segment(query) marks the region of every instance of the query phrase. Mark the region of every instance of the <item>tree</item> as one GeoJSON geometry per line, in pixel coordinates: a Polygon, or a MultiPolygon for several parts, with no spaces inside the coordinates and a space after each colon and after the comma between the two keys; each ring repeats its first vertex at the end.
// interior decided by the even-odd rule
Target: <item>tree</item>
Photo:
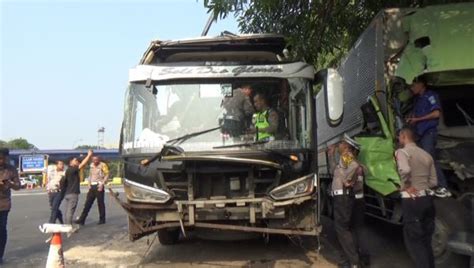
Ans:
{"type": "Polygon", "coordinates": [[[454,2],[464,2],[457,0],[453,1],[445,0],[369,0],[365,1],[347,0],[290,0],[286,1],[280,0],[204,0],[204,4],[213,15],[215,19],[222,19],[233,13],[237,19],[241,33],[278,33],[287,37],[287,41],[291,50],[293,59],[303,59],[307,62],[314,65],[317,69],[333,66],[344,56],[373,18],[381,9],[392,7],[413,7],[454,2]]]}
{"type": "Polygon", "coordinates": [[[6,142],[2,140],[0,140],[0,148],[8,147],[7,146],[7,142],[6,142]]]}
{"type": "Polygon", "coordinates": [[[19,138],[8,141],[6,144],[6,147],[10,149],[31,149],[35,148],[35,146],[27,141],[26,139],[22,138],[19,138]]]}

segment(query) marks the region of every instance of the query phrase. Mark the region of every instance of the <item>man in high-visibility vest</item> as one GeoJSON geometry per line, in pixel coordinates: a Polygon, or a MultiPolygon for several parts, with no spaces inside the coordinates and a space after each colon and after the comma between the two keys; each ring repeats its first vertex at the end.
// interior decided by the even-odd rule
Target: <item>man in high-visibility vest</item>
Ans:
{"type": "Polygon", "coordinates": [[[253,121],[254,125],[250,132],[252,133],[256,133],[256,140],[261,141],[274,140],[278,132],[279,116],[277,112],[269,106],[269,101],[267,97],[261,93],[257,93],[254,97],[254,105],[257,112],[253,116],[253,121]]]}

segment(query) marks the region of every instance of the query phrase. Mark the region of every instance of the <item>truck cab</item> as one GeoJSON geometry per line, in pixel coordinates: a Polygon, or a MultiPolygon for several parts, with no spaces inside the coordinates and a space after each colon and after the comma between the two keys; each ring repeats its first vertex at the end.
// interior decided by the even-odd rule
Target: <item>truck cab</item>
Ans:
{"type": "MultiPolygon", "coordinates": [[[[403,221],[399,190],[400,181],[393,153],[398,148],[397,131],[407,125],[406,120],[412,113],[415,99],[409,87],[415,78],[422,75],[427,79],[428,89],[437,93],[441,106],[441,116],[439,120],[436,159],[448,180],[448,187],[453,196],[449,198],[435,198],[436,218],[432,245],[437,265],[458,268],[460,256],[451,251],[449,244],[457,233],[473,233],[472,215],[474,200],[474,150],[473,113],[474,81],[473,40],[472,35],[474,8],[473,3],[459,3],[420,8],[388,9],[380,11],[336,68],[343,80],[345,105],[342,119],[336,127],[327,119],[323,110],[331,104],[325,103],[324,90],[317,95],[319,170],[322,189],[329,187],[332,175],[327,152],[328,147],[339,142],[344,133],[354,137],[362,145],[359,159],[368,169],[365,180],[366,214],[377,219],[400,225],[403,221]]],[[[323,190],[322,211],[331,215],[331,197],[323,190]]]]}

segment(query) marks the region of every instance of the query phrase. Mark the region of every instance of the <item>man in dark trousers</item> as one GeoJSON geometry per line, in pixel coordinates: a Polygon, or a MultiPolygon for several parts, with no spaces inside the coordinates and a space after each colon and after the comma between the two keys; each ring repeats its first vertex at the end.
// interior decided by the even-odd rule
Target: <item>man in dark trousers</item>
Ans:
{"type": "Polygon", "coordinates": [[[400,131],[399,138],[399,142],[402,147],[395,152],[396,156],[398,169],[401,179],[401,186],[400,190],[402,199],[403,221],[403,228],[405,244],[409,254],[418,268],[434,267],[434,258],[431,244],[434,227],[435,210],[433,202],[433,197],[428,194],[427,190],[437,185],[437,177],[433,157],[416,145],[413,130],[405,128],[400,131]]]}
{"type": "Polygon", "coordinates": [[[452,195],[447,188],[447,180],[442,170],[435,160],[436,158],[436,147],[438,135],[437,127],[439,123],[439,119],[441,115],[441,105],[437,93],[427,89],[427,82],[425,76],[418,76],[413,82],[410,89],[416,97],[412,116],[407,119],[408,123],[414,126],[418,140],[418,145],[433,157],[438,179],[438,186],[435,191],[435,195],[439,197],[448,197],[452,195]]]}
{"type": "Polygon", "coordinates": [[[17,170],[12,165],[8,164],[7,160],[9,155],[9,150],[6,148],[0,148],[0,264],[4,263],[3,262],[3,258],[6,244],[7,240],[7,221],[9,212],[11,208],[11,189],[16,190],[20,190],[20,183],[17,170]]]}
{"type": "Polygon", "coordinates": [[[360,183],[357,180],[361,172],[361,167],[356,158],[356,153],[359,149],[359,144],[348,136],[344,134],[344,138],[338,147],[340,158],[334,169],[331,191],[334,202],[334,221],[336,233],[346,258],[348,261],[342,264],[343,267],[360,267],[360,261],[357,234],[355,231],[355,224],[358,219],[356,213],[363,213],[363,211],[359,211],[356,205],[356,195],[354,187],[356,184],[358,197],[362,190],[360,183]]]}
{"type": "Polygon", "coordinates": [[[107,165],[104,162],[103,163],[97,155],[92,158],[92,162],[90,166],[89,183],[89,189],[83,210],[80,216],[75,222],[76,224],[84,225],[89,212],[96,198],[97,199],[99,214],[99,224],[105,224],[105,214],[104,191],[104,186],[108,179],[109,174],[109,170],[107,165]]]}
{"type": "Polygon", "coordinates": [[[65,173],[64,183],[61,186],[61,191],[64,195],[64,199],[66,203],[65,222],[67,224],[73,224],[73,216],[75,212],[77,205],[79,197],[80,191],[80,170],[85,167],[92,156],[94,151],[89,150],[87,155],[80,163],[78,157],[74,157],[70,159],[68,168],[65,173]]]}
{"type": "Polygon", "coordinates": [[[56,219],[63,225],[63,218],[62,213],[60,209],[60,205],[64,196],[61,190],[61,183],[63,183],[64,175],[65,177],[64,162],[60,160],[58,160],[55,165],[48,169],[47,175],[48,181],[47,185],[47,189],[51,211],[50,220],[49,218],[49,223],[56,223],[56,219]]]}

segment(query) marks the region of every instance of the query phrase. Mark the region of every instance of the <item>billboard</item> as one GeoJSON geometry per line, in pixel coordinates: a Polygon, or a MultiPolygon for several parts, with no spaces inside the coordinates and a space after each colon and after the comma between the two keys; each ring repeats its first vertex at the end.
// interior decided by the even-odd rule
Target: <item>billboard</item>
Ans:
{"type": "Polygon", "coordinates": [[[20,163],[21,171],[24,172],[41,172],[45,171],[46,165],[45,160],[47,159],[47,155],[39,154],[37,155],[24,155],[20,156],[20,163]]]}

